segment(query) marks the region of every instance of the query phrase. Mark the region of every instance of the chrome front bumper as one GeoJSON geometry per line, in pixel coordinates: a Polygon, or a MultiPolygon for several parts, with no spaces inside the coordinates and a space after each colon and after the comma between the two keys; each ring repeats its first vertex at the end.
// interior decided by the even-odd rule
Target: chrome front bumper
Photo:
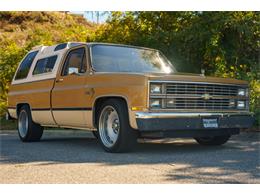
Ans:
{"type": "Polygon", "coordinates": [[[135,112],[136,119],[144,119],[161,118],[179,118],[196,117],[209,117],[216,116],[220,117],[241,116],[253,116],[253,113],[249,112],[233,113],[209,113],[205,112],[201,113],[190,113],[172,112],[168,113],[154,112],[137,112],[136,114],[135,112]]]}

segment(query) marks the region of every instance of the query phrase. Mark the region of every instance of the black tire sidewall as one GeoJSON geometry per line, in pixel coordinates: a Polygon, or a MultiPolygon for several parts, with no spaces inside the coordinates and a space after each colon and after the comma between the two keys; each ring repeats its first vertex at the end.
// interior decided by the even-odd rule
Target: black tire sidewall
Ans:
{"type": "MultiPolygon", "coordinates": [[[[25,111],[27,115],[28,119],[28,127],[27,132],[24,138],[20,134],[19,128],[18,130],[18,134],[21,140],[24,142],[39,141],[43,133],[43,128],[38,124],[34,123],[32,119],[31,112],[28,106],[24,105],[24,107],[23,105],[19,111],[19,115],[21,112],[21,111],[25,111]]],[[[16,124],[19,125],[19,124],[20,123],[16,124]]]]}
{"type": "MultiPolygon", "coordinates": [[[[120,124],[120,129],[119,133],[118,138],[115,143],[112,147],[108,147],[103,144],[99,134],[98,132],[99,140],[100,142],[105,151],[110,152],[126,152],[131,150],[132,148],[130,147],[134,147],[134,143],[136,142],[136,138],[134,130],[130,127],[129,122],[128,112],[127,108],[125,104],[122,100],[110,99],[105,102],[104,103],[101,107],[98,114],[98,127],[99,125],[100,115],[105,107],[109,105],[115,109],[118,115],[120,124]]],[[[99,127],[98,130],[99,132],[99,127]]]]}
{"type": "Polygon", "coordinates": [[[203,138],[195,138],[195,139],[199,144],[207,146],[213,146],[222,145],[226,143],[229,139],[232,136],[228,135],[224,135],[222,136],[216,136],[211,138],[207,140],[203,138]]]}

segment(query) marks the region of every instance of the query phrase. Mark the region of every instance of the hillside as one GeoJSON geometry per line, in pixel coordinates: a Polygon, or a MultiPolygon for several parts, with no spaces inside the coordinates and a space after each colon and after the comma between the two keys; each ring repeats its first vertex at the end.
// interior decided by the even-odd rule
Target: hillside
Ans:
{"type": "Polygon", "coordinates": [[[33,46],[42,44],[47,45],[70,41],[91,41],[102,42],[121,43],[154,48],[161,50],[173,63],[179,71],[187,72],[196,70],[205,69],[206,75],[241,79],[249,82],[250,90],[250,109],[255,115],[258,122],[255,125],[260,124],[260,84],[259,53],[260,44],[259,39],[260,35],[259,26],[260,16],[259,12],[111,12],[109,17],[105,24],[98,25],[94,25],[80,16],[70,14],[66,12],[0,12],[0,80],[1,78],[0,88],[1,92],[0,97],[0,116],[6,108],[6,95],[8,91],[8,86],[19,62],[24,56],[33,46]]]}
{"type": "Polygon", "coordinates": [[[86,41],[87,37],[95,30],[95,26],[82,17],[81,16],[73,15],[63,12],[0,12],[0,77],[1,81],[0,86],[0,115],[3,114],[6,108],[6,96],[8,89],[8,84],[12,78],[18,64],[27,52],[33,47],[37,45],[50,45],[63,42],[72,41],[86,41]]]}
{"type": "Polygon", "coordinates": [[[71,15],[64,12],[0,12],[0,41],[11,40],[20,46],[24,46],[28,45],[28,41],[30,42],[34,41],[35,43],[44,44],[51,44],[57,42],[61,42],[70,40],[79,41],[84,41],[89,32],[93,30],[94,26],[83,18],[83,17],[75,15],[71,15]]]}

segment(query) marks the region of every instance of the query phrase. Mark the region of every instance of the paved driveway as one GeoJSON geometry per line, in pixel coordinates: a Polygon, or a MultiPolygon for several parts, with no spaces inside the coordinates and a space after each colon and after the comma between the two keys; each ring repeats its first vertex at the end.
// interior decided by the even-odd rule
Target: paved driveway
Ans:
{"type": "Polygon", "coordinates": [[[32,143],[23,143],[19,141],[16,131],[0,131],[1,150],[0,167],[0,183],[260,183],[260,142],[259,137],[260,133],[243,133],[233,137],[228,143],[223,146],[204,147],[199,145],[191,139],[180,139],[176,140],[170,139],[150,142],[140,143],[134,153],[116,154],[105,153],[90,133],[85,131],[61,130],[45,130],[42,142],[32,143]]]}

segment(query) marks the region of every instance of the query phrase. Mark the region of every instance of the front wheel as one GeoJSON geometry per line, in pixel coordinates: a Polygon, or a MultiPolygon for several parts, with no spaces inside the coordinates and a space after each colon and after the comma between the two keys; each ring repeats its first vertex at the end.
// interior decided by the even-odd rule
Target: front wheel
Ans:
{"type": "Polygon", "coordinates": [[[222,136],[209,137],[205,137],[195,138],[195,139],[199,144],[209,146],[223,145],[224,144],[229,140],[230,136],[231,135],[226,135],[222,136]]]}
{"type": "Polygon", "coordinates": [[[101,144],[105,151],[110,152],[125,152],[129,151],[133,149],[137,141],[137,132],[131,128],[129,124],[128,113],[127,107],[124,101],[119,99],[108,99],[101,107],[99,113],[98,122],[98,126],[99,140],[101,144]]]}

